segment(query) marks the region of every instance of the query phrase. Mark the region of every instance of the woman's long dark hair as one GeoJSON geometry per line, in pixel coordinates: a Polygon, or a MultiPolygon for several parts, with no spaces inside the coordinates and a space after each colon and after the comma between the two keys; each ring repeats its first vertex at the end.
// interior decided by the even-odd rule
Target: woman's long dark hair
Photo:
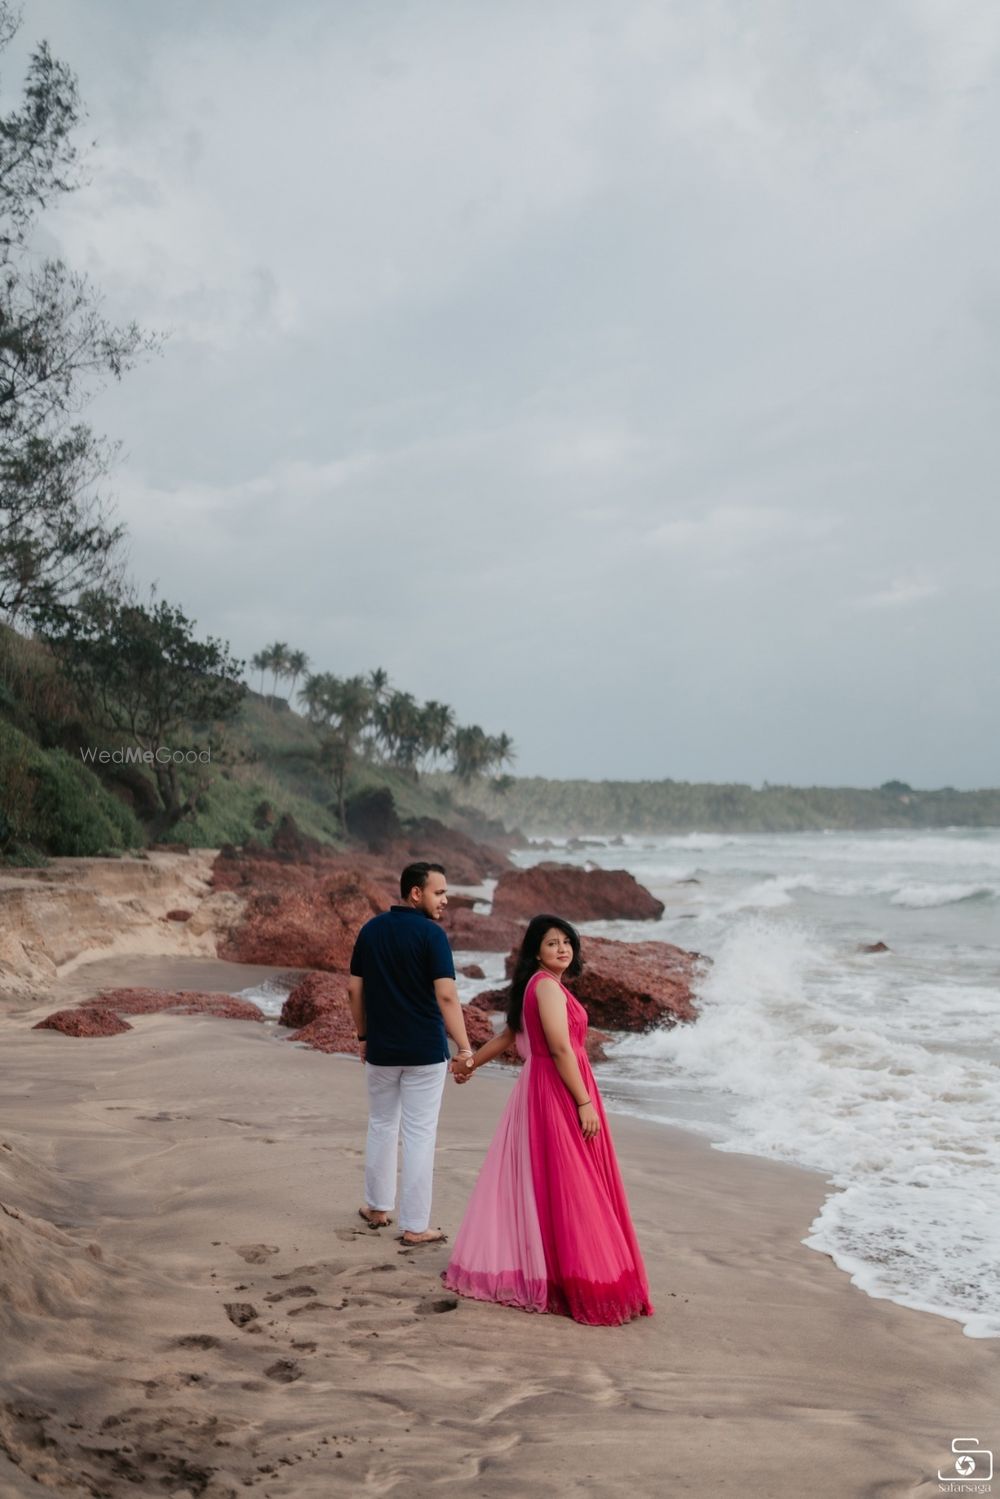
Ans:
{"type": "Polygon", "coordinates": [[[573,951],[573,958],[563,977],[575,977],[582,971],[582,964],[580,939],[575,929],[564,918],[549,914],[541,914],[531,919],[527,928],[515,964],[510,986],[507,1014],[507,1024],[514,1032],[521,1031],[524,993],[528,982],[538,968],[538,953],[545,934],[553,927],[559,929],[567,936],[573,951]]]}

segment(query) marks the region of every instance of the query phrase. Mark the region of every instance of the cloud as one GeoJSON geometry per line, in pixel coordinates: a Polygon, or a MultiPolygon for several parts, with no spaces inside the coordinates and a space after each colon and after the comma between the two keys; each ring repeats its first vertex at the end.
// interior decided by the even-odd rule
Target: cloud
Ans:
{"type": "Polygon", "coordinates": [[[995,693],[951,690],[957,660],[970,683],[993,672],[1000,542],[992,326],[999,293],[991,253],[1000,229],[992,143],[1000,129],[1000,11],[972,0],[842,4],[556,0],[550,5],[326,6],[318,0],[156,8],[113,0],[34,0],[28,24],[78,67],[95,137],[89,185],[46,221],[65,254],[107,290],[110,312],[174,330],[163,358],[109,390],[88,414],[125,444],[129,464],[115,477],[137,571],[248,655],[270,635],[295,641],[334,671],[384,664],[401,683],[515,735],[524,771],[798,780],[882,779],[885,759],[907,760],[911,779],[990,780],[1000,715],[995,693]],[[562,673],[558,712],[538,708],[534,672],[562,673]],[[921,658],[921,727],[913,732],[915,646],[921,658]],[[877,702],[879,745],[855,732],[877,702]]]}
{"type": "Polygon", "coordinates": [[[565,34],[554,16],[532,19],[529,44],[513,12],[478,10],[476,24],[450,26],[445,47],[435,25],[415,26],[396,13],[396,23],[375,34],[342,11],[338,23],[310,28],[302,9],[245,35],[217,19],[194,36],[166,35],[146,61],[148,104],[136,121],[98,115],[102,173],[59,212],[60,231],[69,254],[126,288],[152,320],[167,321],[185,337],[223,349],[254,336],[302,334],[323,317],[354,319],[376,309],[446,297],[545,222],[578,202],[591,185],[592,162],[585,138],[599,56],[586,30],[565,34]]]}
{"type": "Polygon", "coordinates": [[[826,539],[836,531],[841,522],[837,515],[756,504],[723,503],[714,506],[704,514],[690,515],[656,524],[648,534],[648,544],[666,553],[681,552],[685,553],[700,552],[716,557],[721,554],[738,555],[764,548],[772,552],[777,548],[800,543],[811,544],[826,539]]]}
{"type": "Polygon", "coordinates": [[[942,585],[928,576],[912,575],[895,579],[884,588],[855,598],[849,601],[851,607],[860,610],[892,610],[906,608],[923,602],[942,593],[942,585]]]}

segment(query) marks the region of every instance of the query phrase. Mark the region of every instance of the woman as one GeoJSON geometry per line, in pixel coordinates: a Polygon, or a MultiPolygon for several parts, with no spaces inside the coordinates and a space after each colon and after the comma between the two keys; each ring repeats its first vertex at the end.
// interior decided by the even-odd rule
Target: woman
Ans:
{"type": "Polygon", "coordinates": [[[536,1311],[563,1314],[587,1324],[616,1325],[653,1312],[648,1286],[603,1108],[586,1052],[587,1013],[561,981],[580,973],[580,941],[573,927],[559,917],[541,914],[529,923],[512,979],[506,1029],[480,1049],[467,1064],[471,1073],[515,1043],[524,1065],[490,1147],[442,1280],[449,1288],[464,1295],[536,1311]]]}

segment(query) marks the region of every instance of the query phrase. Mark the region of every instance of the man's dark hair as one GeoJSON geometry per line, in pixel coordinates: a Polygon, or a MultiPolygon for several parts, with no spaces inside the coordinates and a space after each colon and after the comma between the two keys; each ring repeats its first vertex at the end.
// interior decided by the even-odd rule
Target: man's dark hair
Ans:
{"type": "Polygon", "coordinates": [[[411,889],[417,887],[422,891],[429,876],[432,872],[444,875],[447,873],[441,864],[424,861],[417,861],[406,866],[402,872],[400,879],[400,892],[403,899],[408,900],[411,889]]]}

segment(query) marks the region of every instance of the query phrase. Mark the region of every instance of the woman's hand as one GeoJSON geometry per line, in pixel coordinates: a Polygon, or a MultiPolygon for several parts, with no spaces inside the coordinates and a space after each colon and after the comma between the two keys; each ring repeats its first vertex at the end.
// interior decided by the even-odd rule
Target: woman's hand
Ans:
{"type": "Polygon", "coordinates": [[[460,1085],[466,1083],[472,1077],[475,1065],[472,1051],[460,1050],[450,1063],[450,1070],[455,1082],[460,1085]]]}
{"type": "Polygon", "coordinates": [[[588,1103],[578,1107],[578,1115],[583,1135],[588,1139],[595,1137],[600,1131],[601,1127],[600,1119],[596,1109],[592,1103],[588,1103]]]}

